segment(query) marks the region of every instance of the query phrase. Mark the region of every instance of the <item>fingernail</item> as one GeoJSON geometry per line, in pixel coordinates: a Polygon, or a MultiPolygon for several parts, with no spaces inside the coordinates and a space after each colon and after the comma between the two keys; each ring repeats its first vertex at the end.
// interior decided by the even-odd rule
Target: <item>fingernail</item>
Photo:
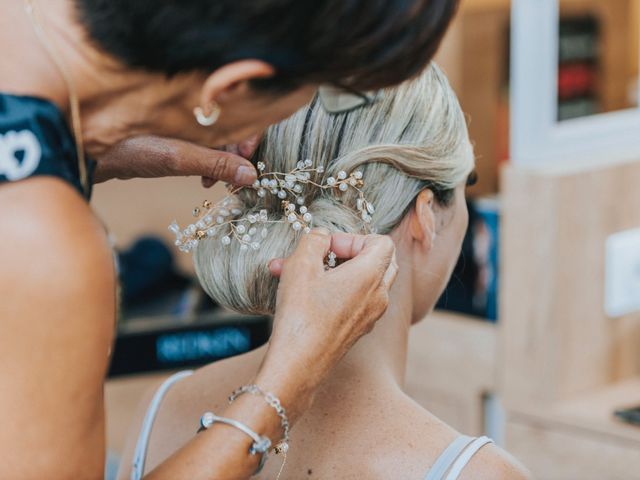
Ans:
{"type": "Polygon", "coordinates": [[[234,178],[234,182],[239,185],[250,185],[256,180],[257,176],[256,170],[252,167],[241,165],[237,170],[234,178]]]}

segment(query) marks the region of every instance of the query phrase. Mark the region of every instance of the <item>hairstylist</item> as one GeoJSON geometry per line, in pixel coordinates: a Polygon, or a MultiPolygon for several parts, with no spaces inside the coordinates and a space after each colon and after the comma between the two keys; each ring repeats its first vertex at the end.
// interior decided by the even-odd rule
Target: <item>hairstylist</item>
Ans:
{"type": "MultiPolygon", "coordinates": [[[[210,147],[239,143],[234,152],[248,155],[252,147],[241,143],[306,103],[321,83],[349,89],[368,89],[398,83],[421,70],[432,56],[454,11],[455,0],[370,1],[366,0],[164,0],[6,0],[0,20],[0,238],[0,479],[90,479],[102,477],[104,454],[103,384],[113,338],[116,313],[116,277],[105,233],[87,204],[93,180],[199,174],[207,185],[219,178],[239,184],[253,183],[256,174],[249,162],[230,152],[215,152],[210,147]]],[[[273,262],[270,270],[281,278],[274,332],[266,360],[256,375],[256,384],[280,398],[291,423],[306,410],[319,383],[348,348],[373,325],[386,307],[386,294],[395,272],[391,242],[379,237],[332,236],[317,231],[305,237],[291,259],[273,262]],[[349,260],[329,274],[320,267],[329,248],[349,260]],[[323,312],[322,318],[314,318],[312,312],[323,312]]],[[[248,452],[254,441],[236,427],[217,425],[194,438],[148,477],[159,479],[247,479],[257,467],[262,456],[248,452]]],[[[217,412],[274,441],[281,436],[280,421],[273,408],[257,396],[244,395],[224,412],[217,412]]]]}

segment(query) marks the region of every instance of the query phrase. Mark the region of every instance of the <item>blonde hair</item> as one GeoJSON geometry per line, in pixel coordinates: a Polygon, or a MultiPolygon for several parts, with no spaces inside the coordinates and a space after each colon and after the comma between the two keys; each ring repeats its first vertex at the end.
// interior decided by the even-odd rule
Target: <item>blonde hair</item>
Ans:
{"type": "MultiPolygon", "coordinates": [[[[363,172],[365,198],[376,207],[371,226],[377,233],[386,234],[398,225],[420,191],[429,188],[441,204],[447,205],[456,186],[465,181],[474,164],[464,116],[456,97],[442,71],[432,64],[418,77],[393,88],[382,90],[373,104],[340,114],[326,113],[318,98],[288,119],[269,128],[253,159],[265,162],[269,171],[287,172],[293,170],[298,161],[310,159],[315,167],[325,166],[324,178],[335,176],[340,169],[350,173],[357,168],[363,172]]],[[[194,253],[196,272],[205,291],[220,304],[237,311],[256,314],[274,313],[277,282],[270,274],[267,267],[269,259],[286,256],[295,248],[299,235],[286,222],[270,224],[268,235],[258,251],[241,251],[238,241],[224,247],[219,240],[225,233],[221,232],[200,242],[194,253]]],[[[364,224],[354,209],[356,198],[354,192],[316,189],[305,191],[305,203],[313,217],[313,225],[334,231],[363,232],[364,224]]],[[[260,199],[252,189],[245,189],[236,194],[245,214],[256,213],[265,208],[274,219],[282,215],[281,200],[270,195],[260,199]]]]}

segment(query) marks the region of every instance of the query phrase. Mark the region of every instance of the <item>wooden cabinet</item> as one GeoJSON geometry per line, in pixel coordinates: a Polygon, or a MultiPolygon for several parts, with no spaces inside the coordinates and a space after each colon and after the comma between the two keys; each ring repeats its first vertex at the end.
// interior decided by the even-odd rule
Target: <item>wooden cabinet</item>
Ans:
{"type": "Polygon", "coordinates": [[[511,167],[506,171],[504,180],[502,297],[500,342],[501,356],[499,389],[507,409],[506,447],[522,460],[538,478],[545,480],[604,479],[640,479],[640,428],[623,424],[613,417],[614,409],[640,404],[640,314],[610,319],[604,314],[605,240],[613,233],[640,226],[640,161],[588,167],[578,161],[572,166],[528,170],[511,167]]]}

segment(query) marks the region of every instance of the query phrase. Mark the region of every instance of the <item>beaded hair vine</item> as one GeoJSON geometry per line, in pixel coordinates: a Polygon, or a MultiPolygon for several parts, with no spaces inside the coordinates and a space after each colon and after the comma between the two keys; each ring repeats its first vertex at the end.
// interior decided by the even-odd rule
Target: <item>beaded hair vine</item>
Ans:
{"type": "Polygon", "coordinates": [[[267,172],[265,162],[257,162],[258,178],[253,185],[235,189],[224,199],[214,204],[206,199],[201,206],[194,208],[193,215],[197,220],[183,229],[174,220],[168,229],[176,235],[175,245],[183,252],[191,252],[200,241],[208,237],[213,237],[218,229],[226,229],[226,234],[221,237],[221,243],[226,246],[235,241],[239,242],[241,251],[259,250],[263,239],[268,237],[267,225],[273,223],[288,223],[295,232],[309,233],[313,225],[313,217],[305,204],[305,187],[310,185],[324,190],[331,189],[344,192],[352,188],[358,193],[355,208],[363,222],[370,223],[375,210],[373,205],[365,199],[362,189],[364,183],[362,171],[356,170],[348,174],[343,170],[339,171],[335,177],[328,177],[323,184],[319,179],[325,171],[323,166],[313,167],[313,162],[309,159],[297,163],[295,168],[288,173],[276,172],[267,172]],[[270,220],[266,209],[242,216],[242,210],[234,203],[232,196],[243,189],[254,189],[260,199],[272,194],[281,201],[282,218],[270,220]]]}

